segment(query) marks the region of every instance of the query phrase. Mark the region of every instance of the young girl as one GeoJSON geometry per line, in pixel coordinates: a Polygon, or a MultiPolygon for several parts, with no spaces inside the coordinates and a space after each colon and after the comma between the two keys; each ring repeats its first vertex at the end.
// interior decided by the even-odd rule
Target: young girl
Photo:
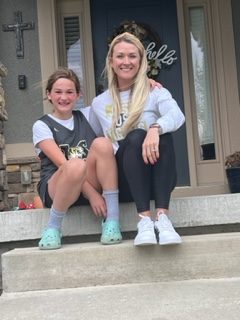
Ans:
{"type": "Polygon", "coordinates": [[[33,142],[41,161],[41,174],[38,186],[39,194],[45,206],[50,208],[50,217],[39,244],[39,249],[56,249],[61,247],[61,228],[63,219],[69,207],[73,205],[90,204],[95,215],[103,218],[101,242],[105,244],[112,244],[121,242],[122,238],[119,226],[119,211],[116,161],[114,155],[112,145],[109,139],[102,137],[96,138],[95,134],[81,111],[73,110],[80,95],[80,84],[77,76],[72,70],[61,68],[49,77],[46,88],[46,95],[53,108],[52,114],[45,115],[35,122],[33,126],[33,142]]]}
{"type": "Polygon", "coordinates": [[[134,241],[135,245],[157,244],[156,236],[154,231],[155,227],[159,233],[159,241],[161,245],[181,243],[181,239],[179,235],[174,229],[167,215],[171,193],[176,184],[176,172],[174,148],[171,133],[179,128],[184,123],[185,118],[179,107],[166,88],[155,88],[151,90],[147,74],[148,64],[144,47],[138,38],[131,34],[126,32],[114,38],[109,48],[105,68],[108,80],[108,90],[94,99],[92,105],[90,122],[96,131],[101,129],[106,137],[111,139],[115,149],[118,171],[120,198],[129,201],[134,200],[140,219],[138,226],[138,233],[134,241]],[[150,210],[150,199],[155,199],[155,222],[152,221],[152,214],[150,210]]]}

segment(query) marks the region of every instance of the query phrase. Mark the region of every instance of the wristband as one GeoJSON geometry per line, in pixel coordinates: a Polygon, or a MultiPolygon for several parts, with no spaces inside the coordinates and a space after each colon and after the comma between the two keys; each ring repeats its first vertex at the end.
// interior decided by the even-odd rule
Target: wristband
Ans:
{"type": "Polygon", "coordinates": [[[162,133],[162,128],[161,127],[158,123],[154,123],[150,125],[149,128],[157,128],[158,130],[159,135],[163,134],[162,133]]]}

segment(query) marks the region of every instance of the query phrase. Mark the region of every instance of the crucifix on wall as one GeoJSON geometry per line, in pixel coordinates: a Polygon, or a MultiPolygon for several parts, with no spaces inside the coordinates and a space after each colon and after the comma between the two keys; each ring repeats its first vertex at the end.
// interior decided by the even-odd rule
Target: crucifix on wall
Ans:
{"type": "Polygon", "coordinates": [[[24,51],[23,32],[25,30],[29,30],[34,29],[34,22],[25,22],[27,23],[22,22],[22,12],[20,11],[18,11],[14,13],[15,20],[15,24],[6,24],[2,25],[2,30],[6,32],[10,31],[14,31],[16,36],[16,52],[17,58],[23,58],[24,56],[24,51]]]}

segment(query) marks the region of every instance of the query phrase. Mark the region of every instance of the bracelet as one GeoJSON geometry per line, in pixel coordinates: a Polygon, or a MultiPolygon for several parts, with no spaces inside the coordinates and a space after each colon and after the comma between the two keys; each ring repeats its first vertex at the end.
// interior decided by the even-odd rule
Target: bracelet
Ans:
{"type": "Polygon", "coordinates": [[[159,135],[163,134],[162,133],[162,128],[158,123],[154,123],[150,125],[149,128],[157,128],[158,130],[159,135]]]}

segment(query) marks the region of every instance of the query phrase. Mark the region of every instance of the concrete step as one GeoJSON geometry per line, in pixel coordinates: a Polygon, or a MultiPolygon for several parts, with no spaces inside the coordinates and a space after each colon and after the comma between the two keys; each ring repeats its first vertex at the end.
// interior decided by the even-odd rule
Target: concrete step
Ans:
{"type": "MultiPolygon", "coordinates": [[[[170,205],[170,217],[175,227],[186,229],[197,227],[210,227],[214,229],[218,226],[240,225],[240,194],[220,194],[222,195],[201,196],[182,198],[172,198],[170,205]]],[[[48,220],[49,214],[49,209],[37,209],[31,210],[10,211],[0,212],[0,243],[16,241],[39,239],[42,231],[48,220]]],[[[101,220],[95,217],[89,206],[72,207],[64,220],[63,231],[63,237],[101,234],[101,220]]],[[[121,212],[120,216],[122,232],[135,231],[138,219],[134,203],[121,203],[120,208],[121,212]]]]}
{"type": "Polygon", "coordinates": [[[56,289],[62,289],[82,287],[155,282],[218,278],[240,277],[240,232],[230,233],[184,236],[182,244],[173,246],[158,246],[134,247],[132,240],[125,241],[121,244],[109,246],[104,246],[99,243],[67,244],[59,250],[42,251],[37,248],[29,248],[15,249],[2,255],[3,292],[14,292],[56,289]]]}
{"type": "MultiPolygon", "coordinates": [[[[37,320],[47,320],[51,319],[58,320],[104,320],[108,319],[113,320],[230,320],[239,320],[240,310],[240,278],[225,279],[193,280],[184,281],[164,282],[108,286],[55,290],[3,294],[0,298],[0,320],[28,320],[32,319],[37,320]]],[[[156,270],[145,270],[152,274],[164,271],[160,267],[156,270]]]]}

